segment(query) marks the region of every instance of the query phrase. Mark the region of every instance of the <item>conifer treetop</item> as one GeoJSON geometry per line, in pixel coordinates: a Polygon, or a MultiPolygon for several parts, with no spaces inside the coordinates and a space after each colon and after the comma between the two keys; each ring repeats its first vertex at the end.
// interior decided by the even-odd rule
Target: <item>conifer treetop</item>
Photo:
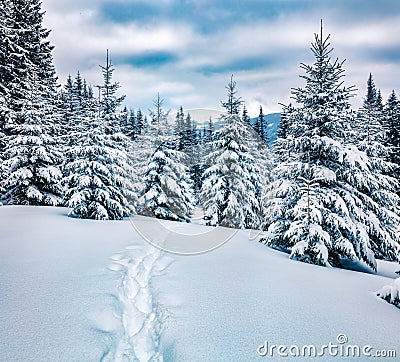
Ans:
{"type": "MultiPolygon", "coordinates": [[[[170,110],[164,111],[163,107],[165,99],[161,98],[160,93],[157,93],[157,97],[153,101],[153,109],[149,109],[149,113],[151,118],[151,126],[156,129],[156,135],[159,137],[165,137],[169,134],[169,130],[168,117],[170,110]]],[[[163,143],[161,139],[159,143],[163,143]]]]}
{"type": "Polygon", "coordinates": [[[223,107],[226,109],[228,115],[238,115],[240,106],[243,102],[241,97],[238,98],[236,95],[237,94],[236,85],[236,81],[233,80],[233,75],[232,73],[230,80],[230,81],[226,87],[225,87],[227,91],[228,101],[226,102],[221,102],[223,107]]]}
{"type": "Polygon", "coordinates": [[[109,57],[109,51],[107,48],[106,61],[106,66],[99,65],[102,71],[104,80],[103,85],[97,87],[101,90],[102,99],[100,103],[103,115],[104,116],[112,115],[121,104],[125,98],[125,95],[117,98],[116,93],[121,86],[118,82],[112,83],[112,79],[114,70],[115,70],[111,61],[109,57]]]}
{"type": "MultiPolygon", "coordinates": [[[[335,92],[339,91],[345,81],[341,79],[345,76],[343,66],[346,60],[340,61],[337,57],[333,63],[330,56],[333,50],[329,41],[331,36],[329,33],[324,39],[322,23],[321,19],[321,27],[320,34],[314,33],[315,40],[311,45],[311,50],[317,60],[311,66],[301,62],[300,66],[307,74],[299,76],[306,81],[306,89],[297,88],[293,88],[293,98],[299,103],[310,105],[314,104],[315,108],[330,101],[329,97],[335,92]],[[313,95],[313,97],[304,98],[304,90],[313,95]],[[316,103],[314,96],[318,98],[316,103]]],[[[354,92],[357,89],[353,86],[341,89],[341,97],[337,97],[336,101],[341,103],[346,102],[355,95],[354,92]]]]}
{"type": "Polygon", "coordinates": [[[364,106],[372,105],[376,105],[375,104],[377,100],[377,92],[375,84],[371,73],[370,73],[368,78],[367,85],[367,93],[365,98],[364,99],[364,106]]]}

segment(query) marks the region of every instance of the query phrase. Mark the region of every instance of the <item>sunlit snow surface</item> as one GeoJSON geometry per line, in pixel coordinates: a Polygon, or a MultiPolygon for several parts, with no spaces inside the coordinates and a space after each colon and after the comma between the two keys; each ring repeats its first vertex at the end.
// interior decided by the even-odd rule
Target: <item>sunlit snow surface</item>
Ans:
{"type": "MultiPolygon", "coordinates": [[[[376,296],[375,292],[385,285],[393,283],[400,265],[384,262],[378,263],[378,275],[312,266],[289,260],[288,256],[249,239],[247,231],[240,231],[229,241],[211,252],[188,256],[163,253],[140,238],[129,220],[117,222],[85,221],[67,217],[68,209],[39,207],[0,207],[0,361],[127,361],[131,360],[198,361],[257,361],[270,358],[257,356],[257,347],[266,340],[271,344],[311,344],[320,345],[336,342],[337,334],[346,334],[349,344],[370,345],[376,349],[396,349],[400,355],[400,310],[376,296]]],[[[167,222],[168,230],[178,230],[189,238],[202,233],[204,227],[196,224],[180,224],[167,222]]],[[[159,223],[157,220],[141,218],[142,222],[159,223]]],[[[326,357],[315,360],[337,360],[341,358],[326,357]]],[[[276,357],[272,360],[291,359],[276,357]]]]}

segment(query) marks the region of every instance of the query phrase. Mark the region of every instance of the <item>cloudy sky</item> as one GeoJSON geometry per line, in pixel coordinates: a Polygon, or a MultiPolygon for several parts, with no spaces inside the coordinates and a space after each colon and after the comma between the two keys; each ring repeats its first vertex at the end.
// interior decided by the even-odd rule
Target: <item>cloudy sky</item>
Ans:
{"type": "Polygon", "coordinates": [[[50,39],[55,46],[54,57],[60,81],[64,82],[68,73],[75,74],[78,68],[84,77],[94,85],[101,83],[101,74],[98,65],[104,63],[107,47],[115,67],[115,79],[121,83],[123,93],[127,95],[127,104],[147,111],[158,91],[165,100],[167,108],[174,110],[182,104],[185,109],[202,108],[220,109],[220,100],[225,98],[225,86],[232,72],[237,82],[239,94],[246,102],[252,116],[257,114],[259,105],[263,105],[264,113],[280,112],[280,103],[288,103],[290,99],[290,88],[302,85],[300,63],[314,61],[309,48],[315,32],[319,31],[320,19],[323,17],[325,33],[331,33],[331,42],[335,49],[333,55],[345,60],[346,84],[355,84],[359,91],[353,104],[358,105],[365,91],[365,85],[369,72],[373,73],[376,85],[381,89],[385,100],[392,88],[400,92],[400,1],[396,0],[230,0],[47,0],[43,0],[43,7],[46,12],[45,25],[52,30],[50,39]]]}

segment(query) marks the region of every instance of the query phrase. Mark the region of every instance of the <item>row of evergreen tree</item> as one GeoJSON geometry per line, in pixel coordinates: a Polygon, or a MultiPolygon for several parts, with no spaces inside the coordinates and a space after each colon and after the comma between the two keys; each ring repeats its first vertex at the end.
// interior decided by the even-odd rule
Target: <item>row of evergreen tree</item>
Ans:
{"type": "Polygon", "coordinates": [[[268,146],[257,135],[249,122],[245,122],[239,114],[242,101],[236,97],[236,84],[232,78],[227,87],[228,101],[221,103],[226,110],[221,116],[222,128],[215,130],[212,120],[201,130],[197,130],[196,124],[191,120],[190,113],[185,116],[182,107],[178,110],[173,126],[168,124],[168,112],[164,112],[162,108],[163,100],[158,96],[154,102],[154,109],[149,112],[151,120],[133,146],[133,153],[138,155],[144,161],[135,163],[138,180],[138,212],[144,215],[171,220],[189,221],[193,207],[199,205],[204,211],[206,224],[240,228],[249,227],[257,227],[260,223],[260,206],[263,184],[267,178],[261,178],[259,169],[263,164],[265,170],[271,169],[269,155],[267,151],[268,146]]]}
{"type": "Polygon", "coordinates": [[[262,241],[271,246],[288,250],[292,258],[316,264],[340,266],[344,258],[364,261],[371,269],[376,269],[376,258],[400,261],[399,226],[400,104],[393,90],[385,106],[370,74],[363,106],[357,112],[351,108],[350,101],[356,89],[343,86],[343,62],[331,59],[329,36],[317,35],[311,47],[316,61],[311,65],[303,64],[305,87],[293,89],[292,95],[296,105],[284,106],[277,140],[270,150],[268,129],[262,108],[257,119],[253,123],[241,98],[237,96],[236,83],[232,77],[226,88],[227,94],[219,128],[215,130],[212,120],[201,129],[181,107],[177,112],[174,124],[169,123],[169,111],[163,110],[163,100],[158,93],[148,117],[140,110],[122,108],[125,96],[118,96],[120,85],[112,81],[114,69],[107,50],[106,63],[102,65],[103,83],[93,89],[78,72],[75,78],[68,77],[63,89],[59,90],[51,53],[53,48],[48,41],[49,31],[42,27],[43,14],[40,0],[0,0],[3,10],[0,15],[0,138],[1,172],[0,193],[3,203],[13,205],[61,205],[70,207],[72,216],[95,219],[119,219],[136,213],[159,218],[188,222],[195,205],[203,209],[205,224],[238,228],[260,228],[266,232],[262,241]]]}

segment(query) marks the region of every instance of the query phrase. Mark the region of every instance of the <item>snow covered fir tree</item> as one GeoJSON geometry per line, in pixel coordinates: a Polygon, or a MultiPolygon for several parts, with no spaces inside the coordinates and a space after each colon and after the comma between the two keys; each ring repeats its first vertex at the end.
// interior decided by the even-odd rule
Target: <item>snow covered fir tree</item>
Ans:
{"type": "Polygon", "coordinates": [[[256,227],[259,222],[260,204],[256,193],[260,185],[258,168],[249,147],[246,142],[250,137],[249,126],[245,125],[239,114],[239,108],[242,102],[237,96],[236,83],[232,76],[227,88],[228,101],[221,103],[227,112],[220,115],[224,124],[220,130],[215,131],[210,153],[206,156],[206,162],[209,166],[204,172],[200,198],[204,210],[206,223],[210,225],[217,225],[236,228],[247,228],[256,227]]]}
{"type": "Polygon", "coordinates": [[[120,116],[118,109],[123,98],[114,96],[118,88],[118,83],[111,83],[113,70],[107,50],[106,66],[102,67],[104,80],[104,84],[99,88],[103,90],[104,99],[89,111],[80,114],[79,118],[74,120],[72,131],[74,135],[74,142],[66,148],[66,163],[64,167],[65,176],[62,183],[66,186],[65,204],[72,209],[71,214],[84,218],[102,220],[118,220],[135,212],[136,196],[132,182],[133,172],[127,156],[127,150],[130,150],[130,141],[128,137],[121,133],[118,127],[120,116]]]}
{"type": "Polygon", "coordinates": [[[353,95],[353,87],[343,87],[342,80],[344,75],[343,62],[331,59],[330,35],[324,38],[321,25],[321,33],[316,35],[311,49],[315,58],[314,65],[303,64],[305,87],[294,89],[292,94],[299,107],[286,107],[285,118],[285,130],[280,133],[286,137],[277,139],[276,150],[279,163],[275,170],[276,181],[268,187],[265,225],[267,229],[266,244],[278,248],[289,249],[291,258],[321,265],[341,266],[341,259],[346,258],[364,261],[371,269],[376,270],[376,257],[394,261],[400,261],[398,228],[399,222],[399,199],[395,192],[395,181],[387,172],[391,170],[382,153],[378,156],[373,149],[378,146],[380,133],[375,131],[372,138],[371,127],[379,127],[378,120],[375,116],[376,97],[368,95],[364,103],[364,109],[369,118],[367,123],[363,120],[358,123],[348,101],[353,95]],[[365,146],[358,141],[350,126],[355,124],[367,129],[360,135],[363,140],[371,136],[365,146]]]}
{"type": "Polygon", "coordinates": [[[3,174],[2,187],[5,191],[3,198],[5,204],[44,205],[57,205],[61,202],[62,190],[60,186],[61,172],[59,168],[61,161],[61,156],[54,137],[57,133],[57,127],[59,120],[59,114],[57,108],[57,88],[55,72],[51,54],[52,48],[47,39],[49,32],[42,27],[43,13],[41,9],[41,2],[37,0],[14,1],[2,2],[1,28],[0,89],[2,103],[1,126],[4,139],[2,143],[2,170],[3,174]]]}
{"type": "MultiPolygon", "coordinates": [[[[152,119],[151,123],[147,131],[154,142],[149,145],[154,151],[149,158],[144,170],[144,181],[141,192],[139,212],[143,215],[163,219],[189,222],[194,201],[191,189],[191,184],[189,170],[185,163],[186,155],[180,151],[179,143],[171,137],[171,127],[168,122],[167,118],[169,112],[165,112],[162,107],[163,101],[158,94],[154,102],[154,109],[150,112],[152,119]]],[[[181,133],[181,130],[175,128],[175,132],[181,133]]]]}

